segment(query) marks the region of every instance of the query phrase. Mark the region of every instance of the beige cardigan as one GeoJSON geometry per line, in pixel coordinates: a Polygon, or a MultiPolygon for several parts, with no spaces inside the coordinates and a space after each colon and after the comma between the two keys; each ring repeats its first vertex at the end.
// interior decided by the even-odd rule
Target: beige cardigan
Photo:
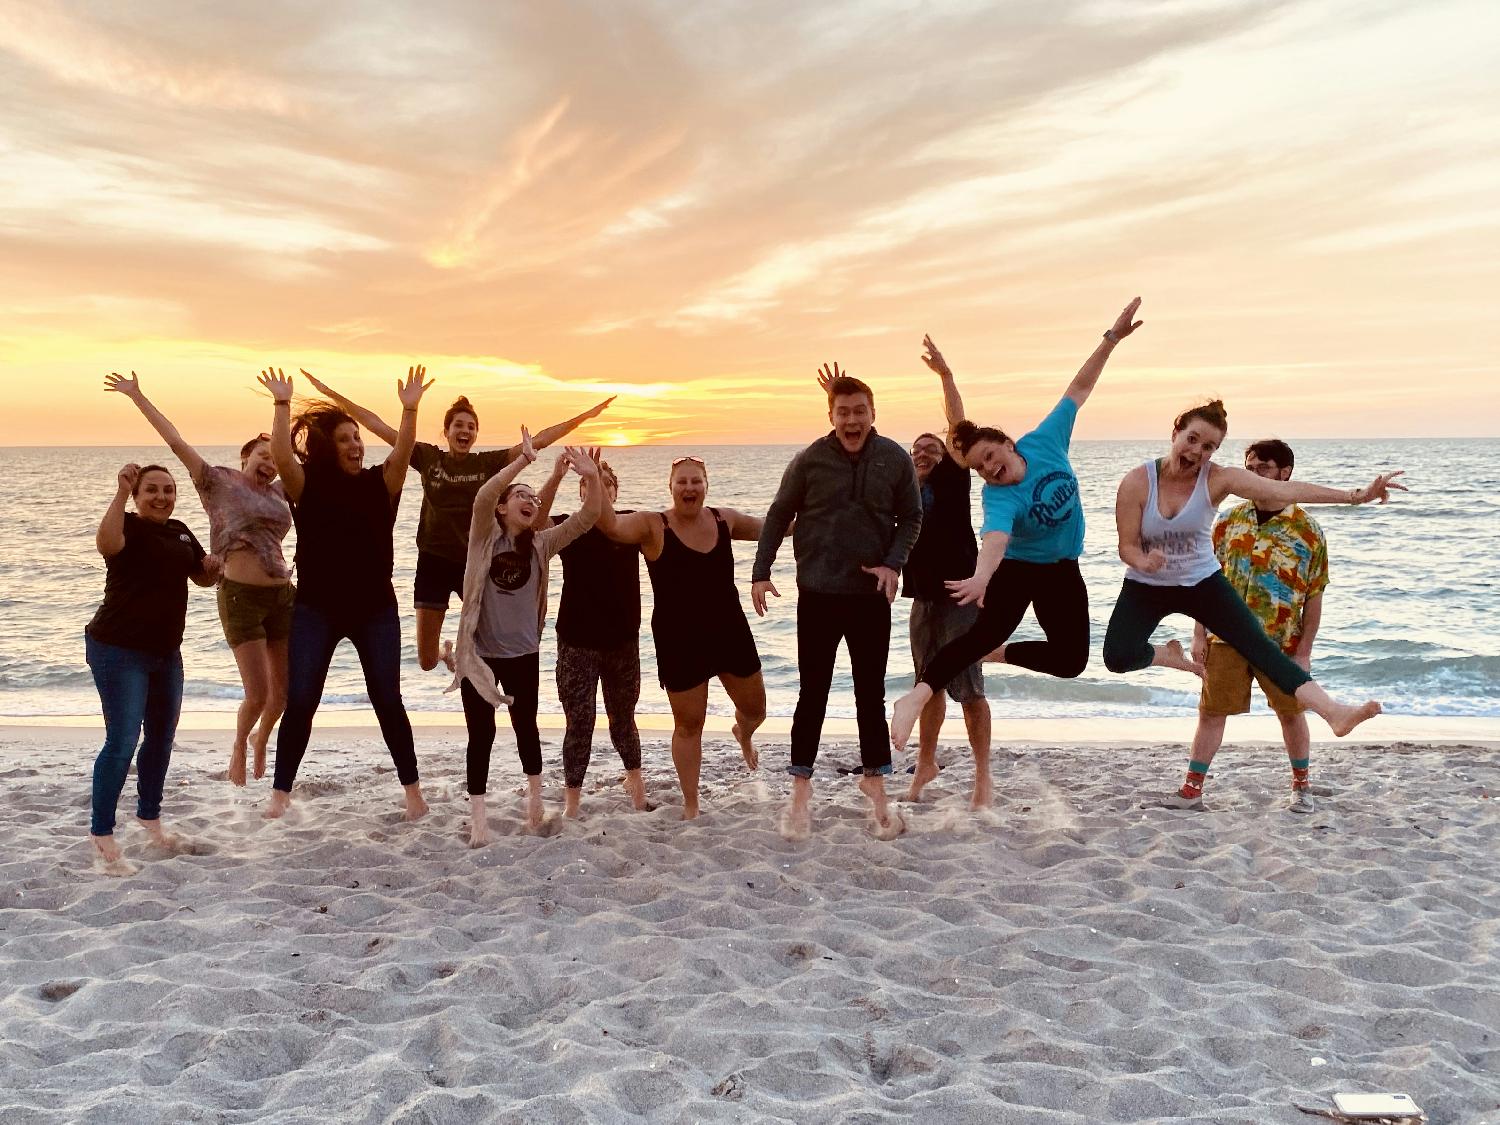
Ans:
{"type": "MultiPolygon", "coordinates": [[[[466,677],[478,693],[496,707],[510,704],[513,698],[500,692],[493,673],[476,651],[474,640],[483,604],[483,584],[488,576],[495,542],[501,533],[495,510],[500,494],[528,464],[519,456],[486,483],[476,495],[472,513],[462,600],[455,650],[455,676],[445,692],[455,691],[466,677]]],[[[547,610],[549,566],[552,557],[591,528],[599,516],[599,503],[596,490],[590,489],[582,508],[557,525],[538,531],[533,538],[533,563],[538,569],[538,608],[539,632],[544,628],[547,610]]]]}

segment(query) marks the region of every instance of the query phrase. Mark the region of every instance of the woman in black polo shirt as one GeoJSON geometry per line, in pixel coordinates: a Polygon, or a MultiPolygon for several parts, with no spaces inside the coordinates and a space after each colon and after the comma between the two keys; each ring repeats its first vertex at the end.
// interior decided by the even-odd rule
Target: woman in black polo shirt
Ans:
{"type": "Polygon", "coordinates": [[[394,521],[415,432],[418,405],[427,386],[423,367],[414,367],[397,390],[403,408],[400,431],[386,460],[378,466],[363,467],[364,447],[357,422],[336,407],[316,403],[304,409],[293,424],[291,416],[292,381],[277,371],[264,372],[260,380],[275,402],[271,448],[297,528],[297,591],[289,641],[288,700],[277,736],[273,793],[264,815],[272,819],[285,813],[335,649],[345,637],[353,643],[360,660],[368,695],[405,791],[407,819],[417,819],[428,811],[420,790],[412,730],[400,690],[400,627],[392,581],[394,521]]]}
{"type": "Polygon", "coordinates": [[[106,734],[93,771],[90,837],[99,856],[110,866],[120,861],[120,849],[113,837],[116,807],[139,742],[137,819],[157,844],[170,848],[176,841],[160,827],[160,806],[184,687],[180,647],[184,630],[189,578],[201,586],[214,586],[220,571],[219,560],[206,554],[192,532],[172,516],[177,489],[171,473],[161,466],[127,464],[119,471],[117,491],[99,526],[95,543],[106,564],[105,598],[85,631],[86,657],[101,699],[106,734]],[[136,512],[125,512],[126,497],[134,497],[136,512]]]}

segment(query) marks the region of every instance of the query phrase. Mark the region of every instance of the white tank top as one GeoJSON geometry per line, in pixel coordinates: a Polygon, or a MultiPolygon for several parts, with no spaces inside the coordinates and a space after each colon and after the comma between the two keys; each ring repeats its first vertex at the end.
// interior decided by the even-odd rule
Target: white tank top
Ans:
{"type": "Polygon", "coordinates": [[[1212,462],[1205,462],[1201,468],[1190,497],[1181,510],[1171,520],[1161,516],[1159,504],[1157,464],[1154,459],[1144,463],[1149,483],[1148,496],[1142,513],[1141,540],[1143,549],[1148,552],[1158,548],[1165,553],[1167,562],[1160,570],[1149,574],[1127,566],[1127,576],[1140,583],[1156,586],[1192,586],[1218,572],[1221,567],[1213,549],[1212,530],[1217,510],[1209,495],[1208,483],[1212,462]]]}

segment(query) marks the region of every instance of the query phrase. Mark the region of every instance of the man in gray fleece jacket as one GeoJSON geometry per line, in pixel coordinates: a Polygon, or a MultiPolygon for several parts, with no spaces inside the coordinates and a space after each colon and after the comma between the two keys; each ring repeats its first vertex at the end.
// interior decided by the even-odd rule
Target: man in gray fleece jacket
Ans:
{"type": "Polygon", "coordinates": [[[863,773],[860,787],[871,800],[878,833],[895,836],[905,826],[887,803],[884,778],[891,770],[891,749],[885,711],[885,678],[891,631],[891,605],[897,593],[900,572],[920,532],[922,505],[913,465],[903,446],[875,433],[873,391],[863,382],[840,373],[835,365],[826,382],[832,431],[797,454],[787,468],[765,519],[752,572],[752,600],[758,615],[765,615],[767,594],[781,596],[769,578],[778,549],[792,523],[798,587],[797,632],[800,691],[791,732],[792,803],[782,826],[786,836],[801,837],[810,832],[811,779],[819,745],[838,645],[846,640],[852,668],[863,773]]]}

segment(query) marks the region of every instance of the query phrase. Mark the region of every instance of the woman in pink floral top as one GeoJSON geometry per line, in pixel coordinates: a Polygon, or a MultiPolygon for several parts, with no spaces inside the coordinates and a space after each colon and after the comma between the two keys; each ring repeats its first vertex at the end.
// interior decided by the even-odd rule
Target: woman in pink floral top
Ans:
{"type": "Polygon", "coordinates": [[[281,546],[293,523],[270,453],[268,434],[259,434],[240,449],[240,469],[211,465],[182,438],[178,430],[145,396],[134,372],[127,378],[114,373],[106,377],[106,389],[129,397],[188,469],[210,521],[211,553],[223,560],[223,575],[218,588],[219,616],[243,683],[244,699],[239,708],[228,773],[229,781],[238,786],[246,785],[247,747],[254,745],[254,778],[265,775],[267,742],[286,704],[288,640],[295,592],[281,546]]]}

